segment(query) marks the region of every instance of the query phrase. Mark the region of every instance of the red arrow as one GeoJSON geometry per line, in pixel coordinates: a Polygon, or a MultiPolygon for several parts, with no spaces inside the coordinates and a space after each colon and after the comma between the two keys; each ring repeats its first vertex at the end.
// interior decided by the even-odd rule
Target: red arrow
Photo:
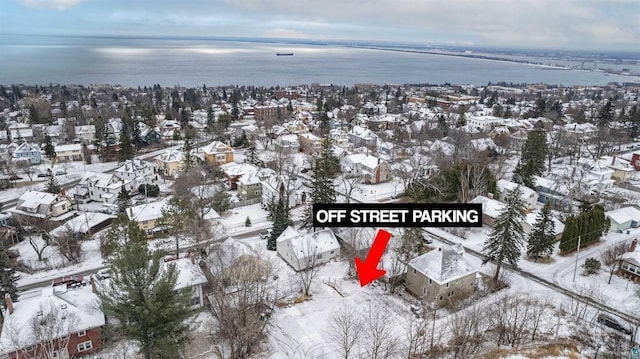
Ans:
{"type": "Polygon", "coordinates": [[[381,229],[377,234],[364,262],[359,258],[355,258],[355,263],[361,286],[363,287],[383,276],[386,272],[385,270],[377,268],[378,264],[379,263],[391,237],[391,233],[381,229]]]}

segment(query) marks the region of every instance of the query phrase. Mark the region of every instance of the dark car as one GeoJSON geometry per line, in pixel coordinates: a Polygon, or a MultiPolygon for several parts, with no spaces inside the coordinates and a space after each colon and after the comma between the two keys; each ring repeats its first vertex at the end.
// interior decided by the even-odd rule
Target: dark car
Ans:
{"type": "Polygon", "coordinates": [[[36,176],[41,178],[45,177],[49,177],[52,175],[49,173],[40,173],[36,176]]]}
{"type": "Polygon", "coordinates": [[[608,327],[623,333],[627,335],[631,335],[633,333],[631,329],[628,328],[623,325],[615,318],[607,314],[602,313],[598,315],[597,319],[598,323],[600,323],[608,327]]]}

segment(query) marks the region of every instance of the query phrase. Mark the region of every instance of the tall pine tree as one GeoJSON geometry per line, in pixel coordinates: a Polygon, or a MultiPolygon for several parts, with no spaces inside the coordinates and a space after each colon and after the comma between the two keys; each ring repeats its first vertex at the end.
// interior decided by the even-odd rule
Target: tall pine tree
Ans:
{"type": "MultiPolygon", "coordinates": [[[[11,264],[6,250],[3,246],[0,249],[0,297],[3,298],[2,304],[6,310],[6,302],[4,299],[7,293],[13,301],[17,301],[18,297],[18,290],[16,284],[19,277],[16,273],[15,268],[11,264]]],[[[2,311],[0,311],[0,318],[2,318],[2,311]]]]}
{"type": "Polygon", "coordinates": [[[290,209],[288,205],[288,198],[283,184],[281,184],[277,201],[273,200],[270,206],[270,214],[273,221],[273,225],[271,233],[268,239],[267,248],[269,250],[276,250],[276,240],[292,222],[290,214],[290,209]]]}
{"type": "Polygon", "coordinates": [[[163,252],[150,252],[145,242],[135,241],[119,247],[111,262],[113,276],[106,286],[98,293],[105,314],[117,318],[123,327],[123,332],[126,337],[139,343],[140,353],[147,359],[171,359],[181,357],[182,348],[188,343],[191,326],[188,319],[194,314],[190,310],[192,293],[191,288],[176,290],[178,271],[174,263],[162,263],[163,252]]]}
{"type": "Polygon", "coordinates": [[[332,152],[332,141],[328,136],[323,143],[323,147],[320,156],[316,157],[311,187],[311,200],[307,208],[305,218],[306,218],[304,226],[311,226],[313,222],[312,204],[316,203],[335,203],[337,195],[334,184],[334,178],[339,169],[339,162],[332,152]]]}
{"type": "Polygon", "coordinates": [[[48,133],[45,133],[44,140],[45,144],[44,149],[46,157],[50,159],[53,159],[56,155],[55,149],[53,145],[50,137],[48,133]]]}
{"type": "Polygon", "coordinates": [[[521,153],[521,157],[514,172],[513,182],[522,184],[530,188],[535,188],[533,181],[533,176],[541,176],[545,170],[545,160],[547,157],[548,149],[546,139],[546,133],[541,129],[536,129],[529,132],[521,153]]]}
{"type": "Polygon", "coordinates": [[[548,201],[543,207],[536,219],[536,222],[528,237],[527,256],[536,259],[541,256],[548,256],[553,252],[553,248],[556,241],[555,236],[555,224],[551,217],[551,209],[548,201]]]}
{"type": "Polygon", "coordinates": [[[518,187],[507,194],[505,201],[506,205],[503,211],[496,219],[493,230],[488,238],[485,242],[482,252],[487,257],[487,261],[491,260],[496,262],[496,268],[494,276],[494,282],[498,281],[500,271],[503,261],[515,267],[519,260],[524,242],[524,236],[522,223],[524,220],[525,203],[522,198],[522,190],[518,187]]]}

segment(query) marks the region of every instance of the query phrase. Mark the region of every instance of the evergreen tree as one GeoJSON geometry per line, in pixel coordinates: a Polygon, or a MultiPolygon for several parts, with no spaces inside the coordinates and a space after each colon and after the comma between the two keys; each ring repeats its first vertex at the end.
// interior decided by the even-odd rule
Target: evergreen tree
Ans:
{"type": "Polygon", "coordinates": [[[192,330],[189,319],[194,314],[190,310],[192,293],[190,288],[175,290],[178,277],[178,271],[174,263],[162,263],[163,252],[150,252],[145,242],[131,242],[120,247],[111,261],[112,277],[106,286],[98,293],[104,313],[117,319],[123,327],[123,332],[126,337],[139,343],[140,351],[145,359],[171,359],[181,357],[182,348],[189,342],[189,335],[192,330]]]}
{"type": "Polygon", "coordinates": [[[630,137],[633,139],[637,138],[640,134],[640,111],[638,111],[638,109],[637,105],[633,105],[627,114],[627,122],[629,123],[630,129],[630,137]]]}
{"type": "Polygon", "coordinates": [[[183,171],[187,172],[188,171],[192,168],[196,161],[196,156],[194,156],[193,151],[193,145],[192,141],[190,137],[185,137],[184,143],[182,151],[183,151],[183,171]]]}
{"type": "Polygon", "coordinates": [[[552,253],[554,245],[556,241],[555,236],[555,224],[551,217],[551,209],[548,201],[543,207],[536,219],[536,222],[529,235],[528,239],[527,256],[531,258],[537,258],[541,256],[548,256],[552,253]]]}
{"type": "Polygon", "coordinates": [[[492,260],[496,262],[496,268],[494,276],[494,282],[498,281],[500,271],[503,261],[508,263],[513,266],[516,267],[520,257],[522,248],[524,244],[524,236],[522,224],[524,220],[525,203],[522,198],[522,190],[518,187],[506,195],[505,202],[506,206],[503,211],[496,219],[493,230],[484,244],[482,252],[487,257],[486,261],[492,260]]]}
{"type": "Polygon", "coordinates": [[[212,201],[213,202],[212,207],[219,215],[221,215],[231,208],[231,197],[229,193],[220,185],[218,185],[218,189],[213,196],[212,201]]]}
{"type": "Polygon", "coordinates": [[[120,136],[120,146],[118,154],[118,161],[121,162],[132,159],[134,156],[134,150],[129,133],[127,124],[125,120],[123,120],[122,125],[120,136]]]}
{"type": "Polygon", "coordinates": [[[259,161],[255,144],[255,142],[251,141],[250,140],[247,150],[248,150],[247,157],[248,162],[255,165],[259,163],[259,161]]]}
{"type": "Polygon", "coordinates": [[[536,129],[529,132],[527,138],[523,147],[520,160],[514,172],[513,182],[522,184],[530,188],[534,188],[533,177],[542,175],[545,170],[545,161],[547,157],[548,150],[545,132],[541,129],[536,129]]]}
{"type": "Polygon", "coordinates": [[[614,109],[611,98],[600,108],[597,117],[597,123],[598,127],[608,127],[613,120],[615,116],[614,109]]]}
{"type": "Polygon", "coordinates": [[[290,214],[290,209],[288,205],[288,198],[285,190],[284,185],[280,185],[278,200],[273,199],[269,207],[271,218],[273,222],[272,230],[267,243],[267,250],[276,250],[276,240],[287,227],[293,223],[290,214]]]}
{"type": "Polygon", "coordinates": [[[140,228],[137,222],[132,220],[124,213],[120,213],[114,221],[110,229],[105,238],[105,241],[101,243],[101,250],[104,257],[109,256],[118,248],[128,243],[135,242],[145,242],[147,238],[145,231],[140,228]]]}
{"type": "Polygon", "coordinates": [[[59,184],[56,178],[53,174],[49,168],[48,171],[47,169],[49,175],[48,179],[47,186],[44,191],[50,193],[54,194],[58,194],[61,193],[62,188],[59,184]]]}
{"type": "Polygon", "coordinates": [[[51,139],[48,133],[45,133],[44,140],[45,144],[44,148],[45,154],[49,159],[53,159],[56,155],[55,149],[51,141],[51,139]]]}
{"type": "Polygon", "coordinates": [[[121,213],[126,213],[127,207],[128,209],[131,205],[131,196],[129,191],[123,185],[120,191],[116,200],[116,204],[118,208],[118,212],[121,213]]]}
{"type": "Polygon", "coordinates": [[[315,158],[315,162],[313,176],[311,186],[311,200],[306,210],[306,221],[305,226],[309,226],[313,223],[312,218],[312,204],[317,203],[335,203],[337,194],[334,184],[334,179],[336,174],[339,170],[339,162],[332,152],[332,141],[328,136],[324,142],[321,154],[315,158]]]}
{"type": "MultiPolygon", "coordinates": [[[[15,269],[10,263],[9,257],[5,248],[1,246],[0,251],[0,296],[4,299],[6,294],[9,294],[12,300],[15,301],[18,299],[18,290],[16,284],[19,277],[16,273],[15,269]]],[[[1,302],[6,310],[6,301],[4,300],[1,302]]],[[[0,320],[2,317],[2,313],[0,310],[0,320]]]]}

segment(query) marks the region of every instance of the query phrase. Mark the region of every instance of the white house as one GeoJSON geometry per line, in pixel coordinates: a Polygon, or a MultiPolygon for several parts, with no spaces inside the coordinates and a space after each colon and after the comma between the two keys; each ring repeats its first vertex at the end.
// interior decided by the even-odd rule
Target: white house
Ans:
{"type": "Polygon", "coordinates": [[[126,160],[123,165],[114,171],[114,173],[119,179],[132,182],[131,186],[135,191],[142,184],[155,184],[158,179],[154,165],[148,162],[138,159],[134,159],[132,160],[126,160]]]}
{"type": "Polygon", "coordinates": [[[355,154],[351,155],[348,155],[340,160],[341,170],[345,175],[356,176],[362,176],[364,183],[368,183],[375,184],[388,181],[391,177],[389,165],[384,161],[377,157],[363,154],[355,154]]]}
{"type": "Polygon", "coordinates": [[[637,228],[640,221],[640,210],[634,207],[625,207],[610,211],[605,212],[605,217],[610,219],[610,232],[622,232],[630,228],[637,228]]]}
{"type": "Polygon", "coordinates": [[[518,187],[519,187],[522,194],[521,198],[524,200],[528,208],[531,209],[535,208],[537,203],[538,195],[536,191],[523,185],[518,184],[513,182],[501,179],[497,181],[497,188],[500,193],[499,199],[504,201],[504,200],[507,195],[518,187]]]}
{"type": "Polygon", "coordinates": [[[85,203],[91,201],[113,204],[115,203],[119,194],[123,188],[130,192],[130,193],[138,189],[132,187],[132,181],[128,180],[123,180],[112,174],[91,172],[87,172],[83,176],[77,186],[71,192],[76,200],[85,203]]]}
{"type": "Polygon", "coordinates": [[[193,253],[191,253],[186,257],[176,259],[173,257],[166,257],[163,263],[163,270],[170,264],[175,264],[177,272],[177,279],[175,287],[175,290],[181,290],[187,288],[191,288],[192,292],[190,309],[197,309],[204,306],[204,300],[203,285],[207,283],[207,280],[204,274],[200,268],[193,253]]]}
{"type": "Polygon", "coordinates": [[[297,230],[292,227],[288,227],[276,240],[276,251],[281,258],[297,271],[303,270],[314,266],[325,263],[340,255],[340,246],[335,236],[332,231],[328,229],[316,232],[304,233],[297,230]]]}
{"type": "Polygon", "coordinates": [[[95,125],[82,125],[80,126],[75,126],[75,134],[77,139],[85,143],[90,143],[94,141],[95,139],[95,134],[96,132],[95,125]]]}
{"type": "Polygon", "coordinates": [[[56,156],[56,160],[63,161],[77,161],[82,160],[82,144],[66,144],[64,145],[56,145],[54,148],[56,156]]]}
{"type": "Polygon", "coordinates": [[[74,216],[73,207],[72,203],[66,196],[44,192],[34,191],[26,191],[18,200],[15,209],[12,210],[12,216],[24,219],[45,219],[51,221],[62,222],[74,216]]]}
{"type": "Polygon", "coordinates": [[[23,140],[28,141],[33,139],[33,132],[32,128],[28,125],[23,123],[14,123],[8,126],[9,134],[12,141],[17,141],[23,140]]]}

